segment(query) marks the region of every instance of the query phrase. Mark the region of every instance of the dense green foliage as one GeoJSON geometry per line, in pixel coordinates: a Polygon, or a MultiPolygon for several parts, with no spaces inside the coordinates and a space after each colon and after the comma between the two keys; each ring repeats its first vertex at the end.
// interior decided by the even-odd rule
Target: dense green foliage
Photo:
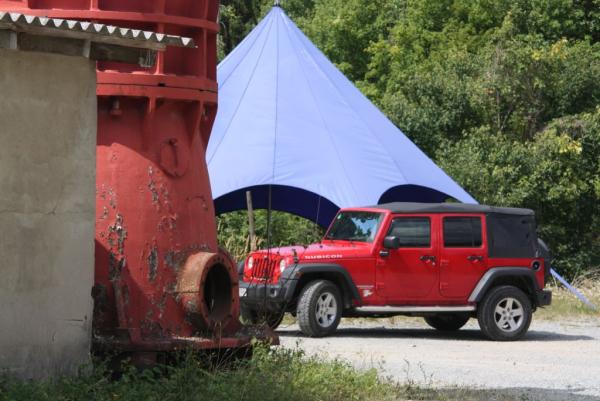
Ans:
{"type": "MultiPolygon", "coordinates": [[[[556,253],[556,268],[571,276],[600,263],[600,0],[282,0],[282,6],[322,51],[406,134],[480,202],[498,205],[528,207],[537,211],[541,235],[556,253]]],[[[234,1],[223,1],[221,54],[231,50],[269,9],[272,0],[234,1]]],[[[220,222],[229,227],[226,216],[220,222]]]]}
{"type": "MultiPolygon", "coordinates": [[[[268,216],[266,210],[256,210],[254,213],[256,242],[257,248],[275,247],[291,245],[307,245],[318,241],[323,237],[324,233],[320,227],[308,220],[287,213],[272,211],[270,227],[271,235],[269,244],[267,229],[268,225],[268,216]]],[[[242,260],[251,249],[248,227],[248,219],[247,212],[243,211],[224,214],[218,218],[219,243],[228,250],[237,261],[242,260]]]]}

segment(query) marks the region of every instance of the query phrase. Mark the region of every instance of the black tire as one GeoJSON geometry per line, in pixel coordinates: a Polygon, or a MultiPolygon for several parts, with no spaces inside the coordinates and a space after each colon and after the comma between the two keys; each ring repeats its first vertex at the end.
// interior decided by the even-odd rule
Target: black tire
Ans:
{"type": "Polygon", "coordinates": [[[428,316],[424,318],[427,324],[433,328],[442,331],[454,331],[458,330],[464,326],[470,318],[470,315],[458,314],[440,314],[438,315],[428,316]]]}
{"type": "Polygon", "coordinates": [[[244,323],[258,325],[265,324],[273,330],[277,328],[281,323],[284,317],[284,312],[274,312],[270,311],[262,313],[261,311],[254,310],[247,307],[242,306],[240,309],[241,318],[244,323]]]}
{"type": "Polygon", "coordinates": [[[303,289],[297,305],[297,320],[301,330],[306,335],[312,337],[323,337],[332,334],[336,330],[341,318],[342,312],[342,300],[339,288],[330,281],[323,280],[319,280],[308,283],[303,289]]]}
{"type": "Polygon", "coordinates": [[[530,325],[532,318],[532,307],[531,302],[527,295],[517,287],[507,285],[505,286],[500,286],[490,289],[478,306],[478,310],[477,314],[480,327],[484,335],[489,339],[496,341],[513,341],[522,338],[526,333],[530,325]]]}

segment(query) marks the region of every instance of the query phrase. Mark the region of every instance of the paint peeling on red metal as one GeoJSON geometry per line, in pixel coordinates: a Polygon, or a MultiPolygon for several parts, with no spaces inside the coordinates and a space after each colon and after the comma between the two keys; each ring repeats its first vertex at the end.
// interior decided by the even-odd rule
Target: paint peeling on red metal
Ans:
{"type": "Polygon", "coordinates": [[[229,255],[217,247],[216,226],[209,179],[205,161],[205,152],[217,108],[216,47],[218,0],[0,0],[0,8],[57,18],[87,19],[113,25],[193,38],[196,48],[170,48],[158,54],[156,65],[151,68],[106,61],[97,62],[98,127],[97,150],[96,259],[94,297],[94,332],[96,344],[103,347],[111,345],[129,350],[162,351],[184,347],[203,348],[244,346],[253,337],[273,337],[271,332],[249,332],[239,324],[239,303],[236,268],[229,255]],[[230,310],[218,322],[207,313],[200,290],[206,270],[212,262],[225,265],[232,282],[230,310]]]}

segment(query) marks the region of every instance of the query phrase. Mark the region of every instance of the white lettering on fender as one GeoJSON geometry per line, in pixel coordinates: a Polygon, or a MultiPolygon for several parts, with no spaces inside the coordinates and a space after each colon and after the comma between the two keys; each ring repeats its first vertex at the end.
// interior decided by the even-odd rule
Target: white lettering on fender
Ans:
{"type": "Polygon", "coordinates": [[[313,259],[311,260],[320,259],[339,259],[343,258],[343,255],[336,254],[338,255],[307,255],[303,258],[306,259],[313,259]]]}
{"type": "Polygon", "coordinates": [[[371,285],[358,285],[357,287],[359,288],[362,293],[362,297],[365,298],[366,298],[374,294],[373,288],[375,287],[371,285]]]}

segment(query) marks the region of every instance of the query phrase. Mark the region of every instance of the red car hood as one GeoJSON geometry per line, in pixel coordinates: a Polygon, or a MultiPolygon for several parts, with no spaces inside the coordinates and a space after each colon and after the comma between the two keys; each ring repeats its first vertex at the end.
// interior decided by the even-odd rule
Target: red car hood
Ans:
{"type": "Polygon", "coordinates": [[[363,256],[366,257],[370,255],[372,247],[371,243],[343,241],[332,241],[328,240],[320,243],[312,244],[306,247],[301,245],[297,246],[290,246],[257,251],[252,254],[256,256],[263,256],[268,253],[271,255],[276,255],[282,258],[292,258],[297,255],[299,263],[313,263],[321,261],[331,261],[348,257],[354,258],[363,256]]]}

